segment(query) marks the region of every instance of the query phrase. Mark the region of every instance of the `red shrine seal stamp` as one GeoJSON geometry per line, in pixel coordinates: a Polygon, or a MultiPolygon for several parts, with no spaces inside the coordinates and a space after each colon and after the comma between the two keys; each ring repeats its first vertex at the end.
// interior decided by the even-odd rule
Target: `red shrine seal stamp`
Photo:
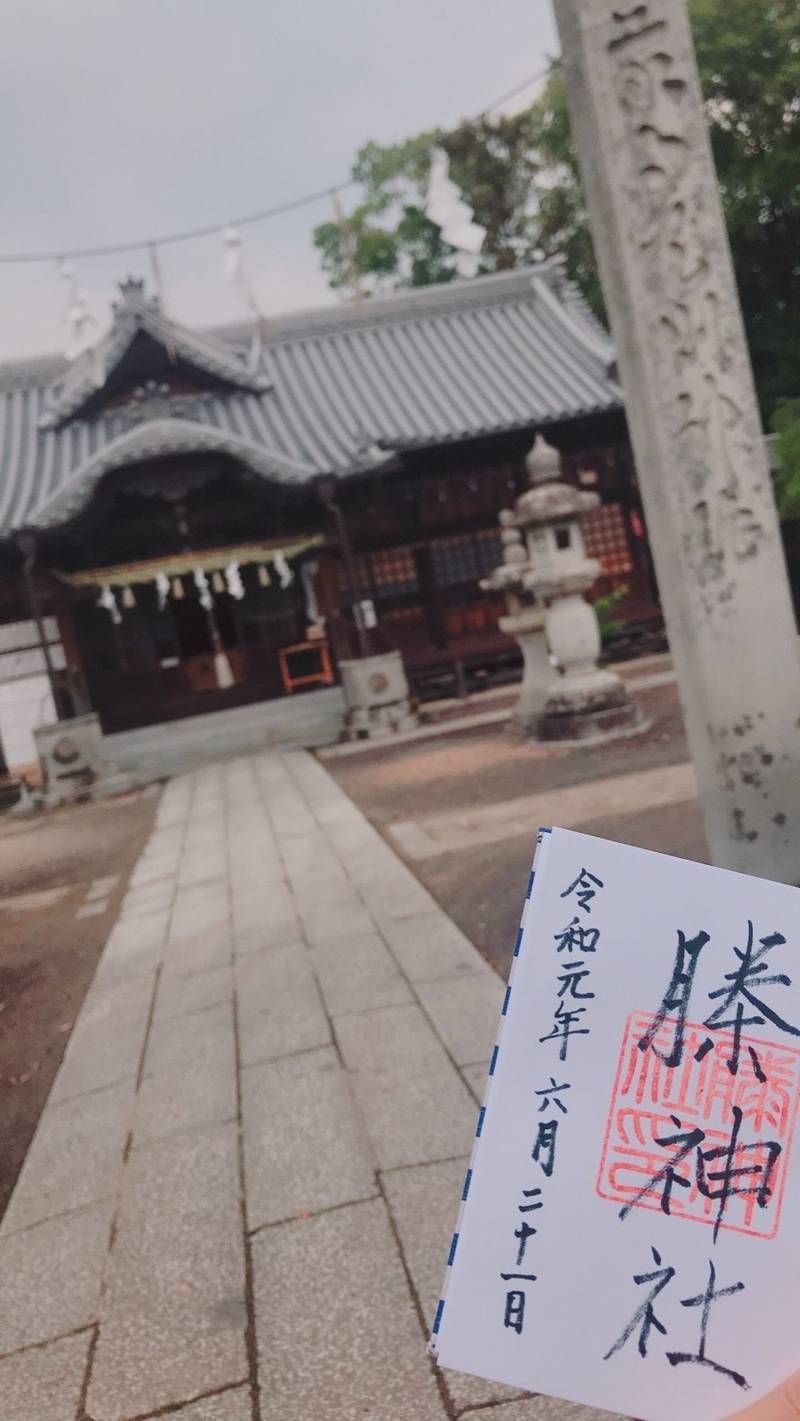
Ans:
{"type": "Polygon", "coordinates": [[[646,1051],[638,1046],[657,1021],[651,1013],[635,1012],[628,1018],[623,1037],[596,1186],[599,1197],[620,1202],[626,1209],[645,1208],[770,1240],[777,1234],[800,1093],[800,1049],[742,1035],[736,1075],[729,1068],[734,1046],[734,1033],[686,1022],[681,1062],[672,1069],[664,1063],[675,1037],[676,1022],[668,1017],[659,1027],[646,1051]],[[721,1190],[728,1189],[722,1210],[719,1203],[721,1190]],[[664,1207],[665,1185],[668,1189],[668,1208],[664,1207]]]}

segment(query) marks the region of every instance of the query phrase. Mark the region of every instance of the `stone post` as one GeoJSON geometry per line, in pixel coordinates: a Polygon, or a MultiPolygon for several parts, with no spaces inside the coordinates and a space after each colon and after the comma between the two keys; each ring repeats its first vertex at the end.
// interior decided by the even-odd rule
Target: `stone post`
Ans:
{"type": "Polygon", "coordinates": [[[554,0],[572,119],[625,394],[630,430],[690,745],[696,767],[712,856],[719,865],[791,882],[800,880],[800,655],[771,485],[684,0],[554,0]]]}

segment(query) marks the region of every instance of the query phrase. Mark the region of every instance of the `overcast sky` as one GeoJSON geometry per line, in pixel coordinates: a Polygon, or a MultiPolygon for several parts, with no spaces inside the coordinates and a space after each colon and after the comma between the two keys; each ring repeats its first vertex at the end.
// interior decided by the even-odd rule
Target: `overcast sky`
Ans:
{"type": "MultiPolygon", "coordinates": [[[[394,142],[432,125],[451,125],[537,71],[558,47],[548,0],[282,0],[5,0],[0,65],[1,251],[51,250],[135,239],[236,217],[342,181],[363,141],[394,142]]],[[[312,226],[331,215],[325,202],[242,231],[248,267],[267,313],[312,306],[330,299],[311,241],[312,226]]],[[[0,267],[0,360],[62,348],[65,285],[55,264],[0,267]]],[[[169,309],[179,320],[199,324],[235,319],[244,313],[222,279],[221,241],[215,237],[163,249],[161,263],[169,309]]],[[[76,262],[95,317],[105,325],[116,279],[147,272],[146,253],[76,262]]]]}

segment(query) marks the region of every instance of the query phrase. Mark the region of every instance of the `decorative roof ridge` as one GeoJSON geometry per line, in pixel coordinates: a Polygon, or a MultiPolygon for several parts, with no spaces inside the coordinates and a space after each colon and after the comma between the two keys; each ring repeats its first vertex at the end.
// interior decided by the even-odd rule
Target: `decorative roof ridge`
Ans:
{"type": "MultiPolygon", "coordinates": [[[[492,307],[529,295],[531,279],[545,279],[554,291],[569,284],[563,274],[563,259],[554,257],[499,272],[416,288],[406,288],[357,303],[317,307],[264,317],[263,348],[301,337],[394,322],[448,311],[492,307]]],[[[259,393],[271,386],[266,374],[258,381],[244,366],[240,349],[252,339],[254,322],[240,321],[207,327],[189,328],[164,321],[160,338],[164,339],[168,330],[177,347],[178,333],[193,343],[213,345],[224,357],[244,392],[259,393]]],[[[47,354],[0,362],[0,392],[21,389],[41,388],[67,378],[73,369],[62,355],[47,354]]]]}
{"type": "MultiPolygon", "coordinates": [[[[450,309],[464,310],[500,305],[529,294],[531,279],[535,276],[554,285],[560,283],[563,259],[556,257],[498,272],[415,288],[401,288],[388,294],[369,297],[363,300],[265,317],[264,341],[266,346],[308,335],[324,335],[338,330],[361,329],[365,326],[387,324],[437,315],[450,309]]],[[[253,322],[238,322],[212,328],[212,335],[242,345],[252,334],[253,322]]]]}

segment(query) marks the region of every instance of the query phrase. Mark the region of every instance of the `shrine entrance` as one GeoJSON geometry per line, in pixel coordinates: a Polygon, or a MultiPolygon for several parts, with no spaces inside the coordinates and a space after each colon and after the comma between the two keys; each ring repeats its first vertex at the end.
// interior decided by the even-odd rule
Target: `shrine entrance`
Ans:
{"type": "Polygon", "coordinates": [[[182,454],[112,470],[89,490],[78,514],[40,538],[39,562],[53,588],[69,672],[80,680],[81,703],[98,713],[106,734],[282,697],[334,683],[334,662],[327,645],[336,561],[324,531],[325,515],[308,484],[285,489],[227,457],[182,454]],[[307,648],[305,658],[288,657],[295,648],[307,648]],[[303,674],[289,674],[294,664],[303,674]]]}
{"type": "Polygon", "coordinates": [[[104,730],[112,732],[295,693],[307,686],[332,684],[335,678],[313,586],[320,562],[312,554],[319,535],[275,549],[267,544],[188,554],[158,564],[142,563],[123,568],[88,569],[69,575],[71,619],[88,701],[100,715],[104,730]],[[294,661],[302,673],[287,679],[288,654],[306,647],[305,657],[294,661]],[[282,580],[273,570],[276,557],[283,572],[282,580]]]}

